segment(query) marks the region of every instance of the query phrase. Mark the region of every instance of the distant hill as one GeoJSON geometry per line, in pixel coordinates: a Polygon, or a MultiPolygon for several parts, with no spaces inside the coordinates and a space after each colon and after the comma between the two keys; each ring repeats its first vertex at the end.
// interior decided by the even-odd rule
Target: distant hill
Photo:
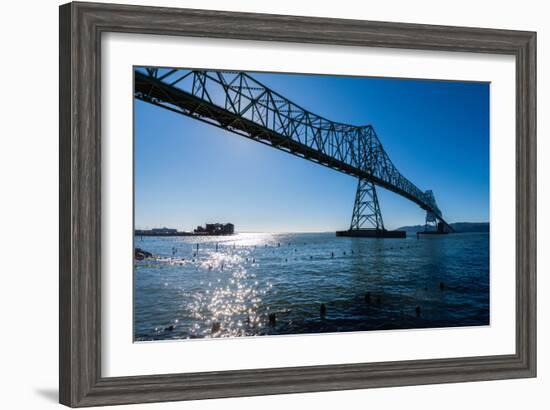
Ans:
{"type": "MultiPolygon", "coordinates": [[[[457,223],[451,223],[450,225],[455,231],[459,233],[474,232],[489,232],[489,222],[472,222],[474,223],[466,222],[459,222],[457,223]]],[[[398,228],[397,230],[403,230],[409,233],[415,233],[419,231],[424,231],[424,225],[416,225],[412,226],[406,226],[398,228]]]]}

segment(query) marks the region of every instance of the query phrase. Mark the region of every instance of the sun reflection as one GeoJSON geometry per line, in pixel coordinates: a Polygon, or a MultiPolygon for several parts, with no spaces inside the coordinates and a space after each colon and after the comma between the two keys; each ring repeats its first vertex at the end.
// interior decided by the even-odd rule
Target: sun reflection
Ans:
{"type": "Polygon", "coordinates": [[[255,254],[256,248],[262,246],[266,247],[274,245],[268,234],[247,234],[239,236],[238,240],[233,239],[229,244],[227,240],[215,244],[215,248],[211,249],[204,246],[197,246],[192,258],[178,257],[159,257],[155,261],[173,266],[195,267],[198,272],[203,272],[207,275],[211,272],[216,272],[223,275],[216,278],[207,278],[199,281],[200,287],[195,289],[181,290],[183,299],[188,301],[183,305],[184,310],[188,312],[195,321],[189,328],[190,337],[226,337],[256,334],[263,325],[262,315],[259,311],[262,304],[261,296],[266,294],[272,287],[272,283],[263,284],[258,280],[256,274],[249,272],[249,268],[258,269],[261,265],[255,254]]]}

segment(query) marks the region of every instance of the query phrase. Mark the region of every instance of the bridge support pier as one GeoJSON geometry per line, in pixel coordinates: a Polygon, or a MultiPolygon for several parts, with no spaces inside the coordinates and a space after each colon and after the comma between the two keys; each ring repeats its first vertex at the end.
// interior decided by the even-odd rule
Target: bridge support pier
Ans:
{"type": "Polygon", "coordinates": [[[417,238],[421,235],[444,235],[449,233],[448,229],[446,229],[445,224],[439,221],[434,213],[430,211],[427,211],[425,225],[423,232],[417,232],[417,238]]]}
{"type": "Polygon", "coordinates": [[[392,238],[401,238],[406,237],[406,231],[388,231],[385,229],[374,183],[364,178],[359,178],[358,183],[351,222],[349,230],[336,232],[336,236],[359,237],[392,238]]]}

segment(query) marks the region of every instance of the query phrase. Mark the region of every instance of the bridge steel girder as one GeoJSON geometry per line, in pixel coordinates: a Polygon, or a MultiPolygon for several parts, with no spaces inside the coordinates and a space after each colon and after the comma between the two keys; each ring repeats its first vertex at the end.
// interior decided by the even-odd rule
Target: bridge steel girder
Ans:
{"type": "Polygon", "coordinates": [[[372,125],[358,126],[335,122],[308,111],[260,83],[245,72],[152,68],[135,68],[134,73],[134,97],[140,100],[193,118],[353,176],[389,190],[410,200],[432,214],[451,231],[453,230],[444,219],[431,191],[422,191],[398,171],[383,148],[372,125]]]}

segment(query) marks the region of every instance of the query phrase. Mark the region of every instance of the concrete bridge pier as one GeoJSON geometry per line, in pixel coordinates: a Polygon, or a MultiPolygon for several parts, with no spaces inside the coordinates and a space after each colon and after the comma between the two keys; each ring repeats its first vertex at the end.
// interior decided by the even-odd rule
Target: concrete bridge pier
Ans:
{"type": "Polygon", "coordinates": [[[351,229],[344,231],[337,231],[335,236],[344,237],[353,237],[376,238],[406,238],[406,231],[393,231],[373,229],[351,229]]]}

